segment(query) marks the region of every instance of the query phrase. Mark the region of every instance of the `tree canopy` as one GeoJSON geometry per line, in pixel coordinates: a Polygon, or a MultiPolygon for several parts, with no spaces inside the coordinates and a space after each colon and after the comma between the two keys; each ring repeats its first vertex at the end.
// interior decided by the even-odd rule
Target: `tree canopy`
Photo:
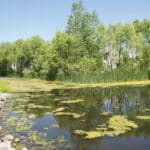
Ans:
{"type": "MultiPolygon", "coordinates": [[[[86,77],[91,74],[90,78],[95,75],[100,79],[97,81],[101,81],[100,77],[106,78],[106,74],[110,74],[114,77],[120,75],[119,72],[123,72],[122,80],[127,73],[129,73],[133,80],[138,73],[141,77],[146,78],[150,77],[150,19],[145,19],[142,21],[136,19],[136,20],[131,23],[124,23],[126,24],[119,23],[115,25],[104,26],[101,22],[95,10],[89,13],[83,5],[83,2],[80,0],[79,2],[73,3],[72,8],[71,15],[69,16],[65,31],[61,31],[56,33],[55,37],[50,41],[46,41],[39,37],[40,36],[35,36],[31,38],[26,40],[18,39],[17,41],[9,43],[0,43],[0,75],[3,76],[14,75],[35,77],[39,77],[51,80],[59,79],[74,78],[79,77],[77,78],[86,77]]],[[[118,80],[118,77],[115,79],[118,80]]]]}

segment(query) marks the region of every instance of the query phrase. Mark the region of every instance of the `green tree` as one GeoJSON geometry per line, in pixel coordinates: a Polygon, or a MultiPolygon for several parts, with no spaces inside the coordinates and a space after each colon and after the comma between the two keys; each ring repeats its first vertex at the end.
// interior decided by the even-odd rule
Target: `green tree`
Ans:
{"type": "Polygon", "coordinates": [[[9,74],[12,70],[11,69],[11,56],[12,44],[10,43],[3,43],[1,44],[0,45],[0,74],[1,76],[5,76],[9,74]]]}
{"type": "Polygon", "coordinates": [[[98,50],[98,48],[96,44],[96,40],[97,38],[96,33],[100,22],[97,15],[96,11],[91,12],[87,12],[83,5],[82,1],[80,0],[79,2],[75,3],[73,3],[72,8],[72,12],[70,16],[69,17],[66,31],[69,33],[77,34],[81,34],[82,40],[84,43],[84,44],[89,56],[91,57],[91,56],[95,55],[98,50]]]}

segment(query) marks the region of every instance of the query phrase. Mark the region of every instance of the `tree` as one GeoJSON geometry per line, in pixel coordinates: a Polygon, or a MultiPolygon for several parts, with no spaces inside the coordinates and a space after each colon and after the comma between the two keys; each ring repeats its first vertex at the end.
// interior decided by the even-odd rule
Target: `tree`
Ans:
{"type": "Polygon", "coordinates": [[[96,12],[96,11],[91,12],[87,12],[83,5],[82,1],[80,0],[79,2],[75,3],[73,3],[72,10],[72,12],[70,16],[69,17],[66,31],[70,34],[81,34],[82,40],[83,41],[89,56],[90,57],[96,54],[94,53],[98,51],[98,49],[96,43],[96,38],[97,40],[96,34],[100,21],[99,22],[98,16],[96,12]]]}
{"type": "Polygon", "coordinates": [[[85,54],[86,56],[86,53],[84,45],[82,42],[82,38],[81,38],[80,34],[70,34],[63,32],[58,32],[52,42],[52,49],[56,51],[55,52],[57,57],[57,67],[58,76],[64,76],[64,75],[68,76],[75,73],[78,73],[80,66],[78,66],[76,65],[85,54]]]}
{"type": "Polygon", "coordinates": [[[45,71],[46,73],[45,68],[45,61],[47,56],[47,52],[49,45],[49,43],[45,41],[38,36],[34,36],[34,38],[33,36],[29,42],[30,44],[31,54],[30,69],[30,71],[32,76],[35,77],[40,77],[40,75],[44,73],[45,71]]]}
{"type": "Polygon", "coordinates": [[[13,51],[15,59],[16,59],[14,63],[15,64],[16,64],[17,73],[21,76],[23,76],[23,73],[24,69],[29,67],[31,62],[32,57],[30,49],[30,46],[28,41],[25,41],[21,39],[19,41],[18,39],[15,43],[15,46],[13,51]]]}
{"type": "Polygon", "coordinates": [[[6,76],[12,71],[11,68],[11,57],[12,45],[14,44],[8,43],[2,43],[0,46],[0,75],[2,76],[6,76]]]}

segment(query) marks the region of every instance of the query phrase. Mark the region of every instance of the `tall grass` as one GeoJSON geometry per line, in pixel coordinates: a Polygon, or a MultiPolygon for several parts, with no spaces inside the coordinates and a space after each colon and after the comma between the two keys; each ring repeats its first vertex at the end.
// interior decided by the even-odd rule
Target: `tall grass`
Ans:
{"type": "Polygon", "coordinates": [[[148,80],[148,76],[147,71],[143,72],[132,72],[118,71],[119,70],[115,71],[102,73],[89,73],[76,76],[64,77],[60,79],[63,81],[69,82],[86,83],[97,83],[104,82],[102,83],[109,82],[114,82],[125,81],[144,80],[148,80]]]}
{"type": "Polygon", "coordinates": [[[8,92],[9,90],[9,86],[8,82],[4,81],[0,81],[0,92],[8,92]]]}

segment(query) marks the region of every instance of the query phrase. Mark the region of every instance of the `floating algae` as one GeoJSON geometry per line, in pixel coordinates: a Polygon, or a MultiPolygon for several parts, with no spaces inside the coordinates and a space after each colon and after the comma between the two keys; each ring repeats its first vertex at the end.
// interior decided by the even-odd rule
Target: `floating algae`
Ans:
{"type": "Polygon", "coordinates": [[[84,116],[86,114],[84,113],[80,114],[71,112],[58,112],[54,114],[57,116],[71,116],[76,119],[84,116]]]}
{"type": "Polygon", "coordinates": [[[15,127],[14,130],[18,132],[25,132],[30,130],[34,124],[31,120],[28,119],[26,115],[23,115],[15,117],[13,116],[7,119],[7,124],[11,125],[9,126],[14,126],[15,127]]]}
{"type": "Polygon", "coordinates": [[[42,105],[44,106],[41,105],[31,104],[27,107],[32,108],[45,109],[51,109],[51,106],[46,106],[42,105]]]}
{"type": "Polygon", "coordinates": [[[61,100],[62,99],[55,98],[54,101],[56,102],[61,100]]]}
{"type": "Polygon", "coordinates": [[[112,116],[109,120],[108,125],[105,124],[99,125],[98,126],[95,130],[90,131],[80,130],[75,130],[74,133],[80,135],[84,136],[85,139],[92,139],[105,136],[116,136],[124,133],[132,129],[132,128],[136,128],[138,127],[134,122],[130,121],[124,116],[120,115],[115,115],[117,116],[112,116]]]}
{"type": "Polygon", "coordinates": [[[78,99],[74,100],[69,100],[61,101],[62,104],[70,104],[82,102],[85,100],[82,99],[78,99]]]}
{"type": "Polygon", "coordinates": [[[107,131],[107,128],[105,127],[97,127],[96,130],[99,131],[107,131]]]}
{"type": "Polygon", "coordinates": [[[85,137],[83,138],[88,139],[92,139],[104,136],[104,133],[99,131],[89,131],[79,130],[75,130],[74,133],[80,135],[84,135],[85,137]]]}
{"type": "Polygon", "coordinates": [[[93,131],[89,131],[88,133],[87,131],[85,138],[88,139],[92,139],[104,136],[104,133],[102,132],[93,131]]]}
{"type": "Polygon", "coordinates": [[[102,112],[101,115],[107,116],[108,115],[112,113],[110,112],[102,112]]]}
{"type": "Polygon", "coordinates": [[[145,120],[150,120],[150,116],[136,116],[136,119],[145,120]]]}
{"type": "Polygon", "coordinates": [[[74,133],[80,135],[86,135],[87,132],[83,130],[75,130],[74,133]]]}
{"type": "Polygon", "coordinates": [[[28,135],[32,141],[36,144],[47,145],[47,140],[46,142],[47,134],[45,132],[43,133],[35,131],[33,131],[28,134],[28,135]]]}
{"type": "Polygon", "coordinates": [[[128,120],[125,116],[119,115],[115,115],[117,116],[112,116],[109,120],[109,128],[114,129],[118,135],[120,131],[120,133],[125,133],[127,131],[131,130],[133,128],[137,128],[138,127],[137,124],[136,124],[132,121],[128,120]]]}
{"type": "Polygon", "coordinates": [[[29,119],[33,119],[37,117],[36,116],[35,114],[31,114],[27,117],[29,117],[29,119]]]}
{"type": "Polygon", "coordinates": [[[146,108],[145,111],[150,111],[150,108],[146,108]]]}
{"type": "Polygon", "coordinates": [[[65,107],[60,107],[52,111],[55,113],[56,112],[60,112],[65,110],[67,108],[65,107]]]}

